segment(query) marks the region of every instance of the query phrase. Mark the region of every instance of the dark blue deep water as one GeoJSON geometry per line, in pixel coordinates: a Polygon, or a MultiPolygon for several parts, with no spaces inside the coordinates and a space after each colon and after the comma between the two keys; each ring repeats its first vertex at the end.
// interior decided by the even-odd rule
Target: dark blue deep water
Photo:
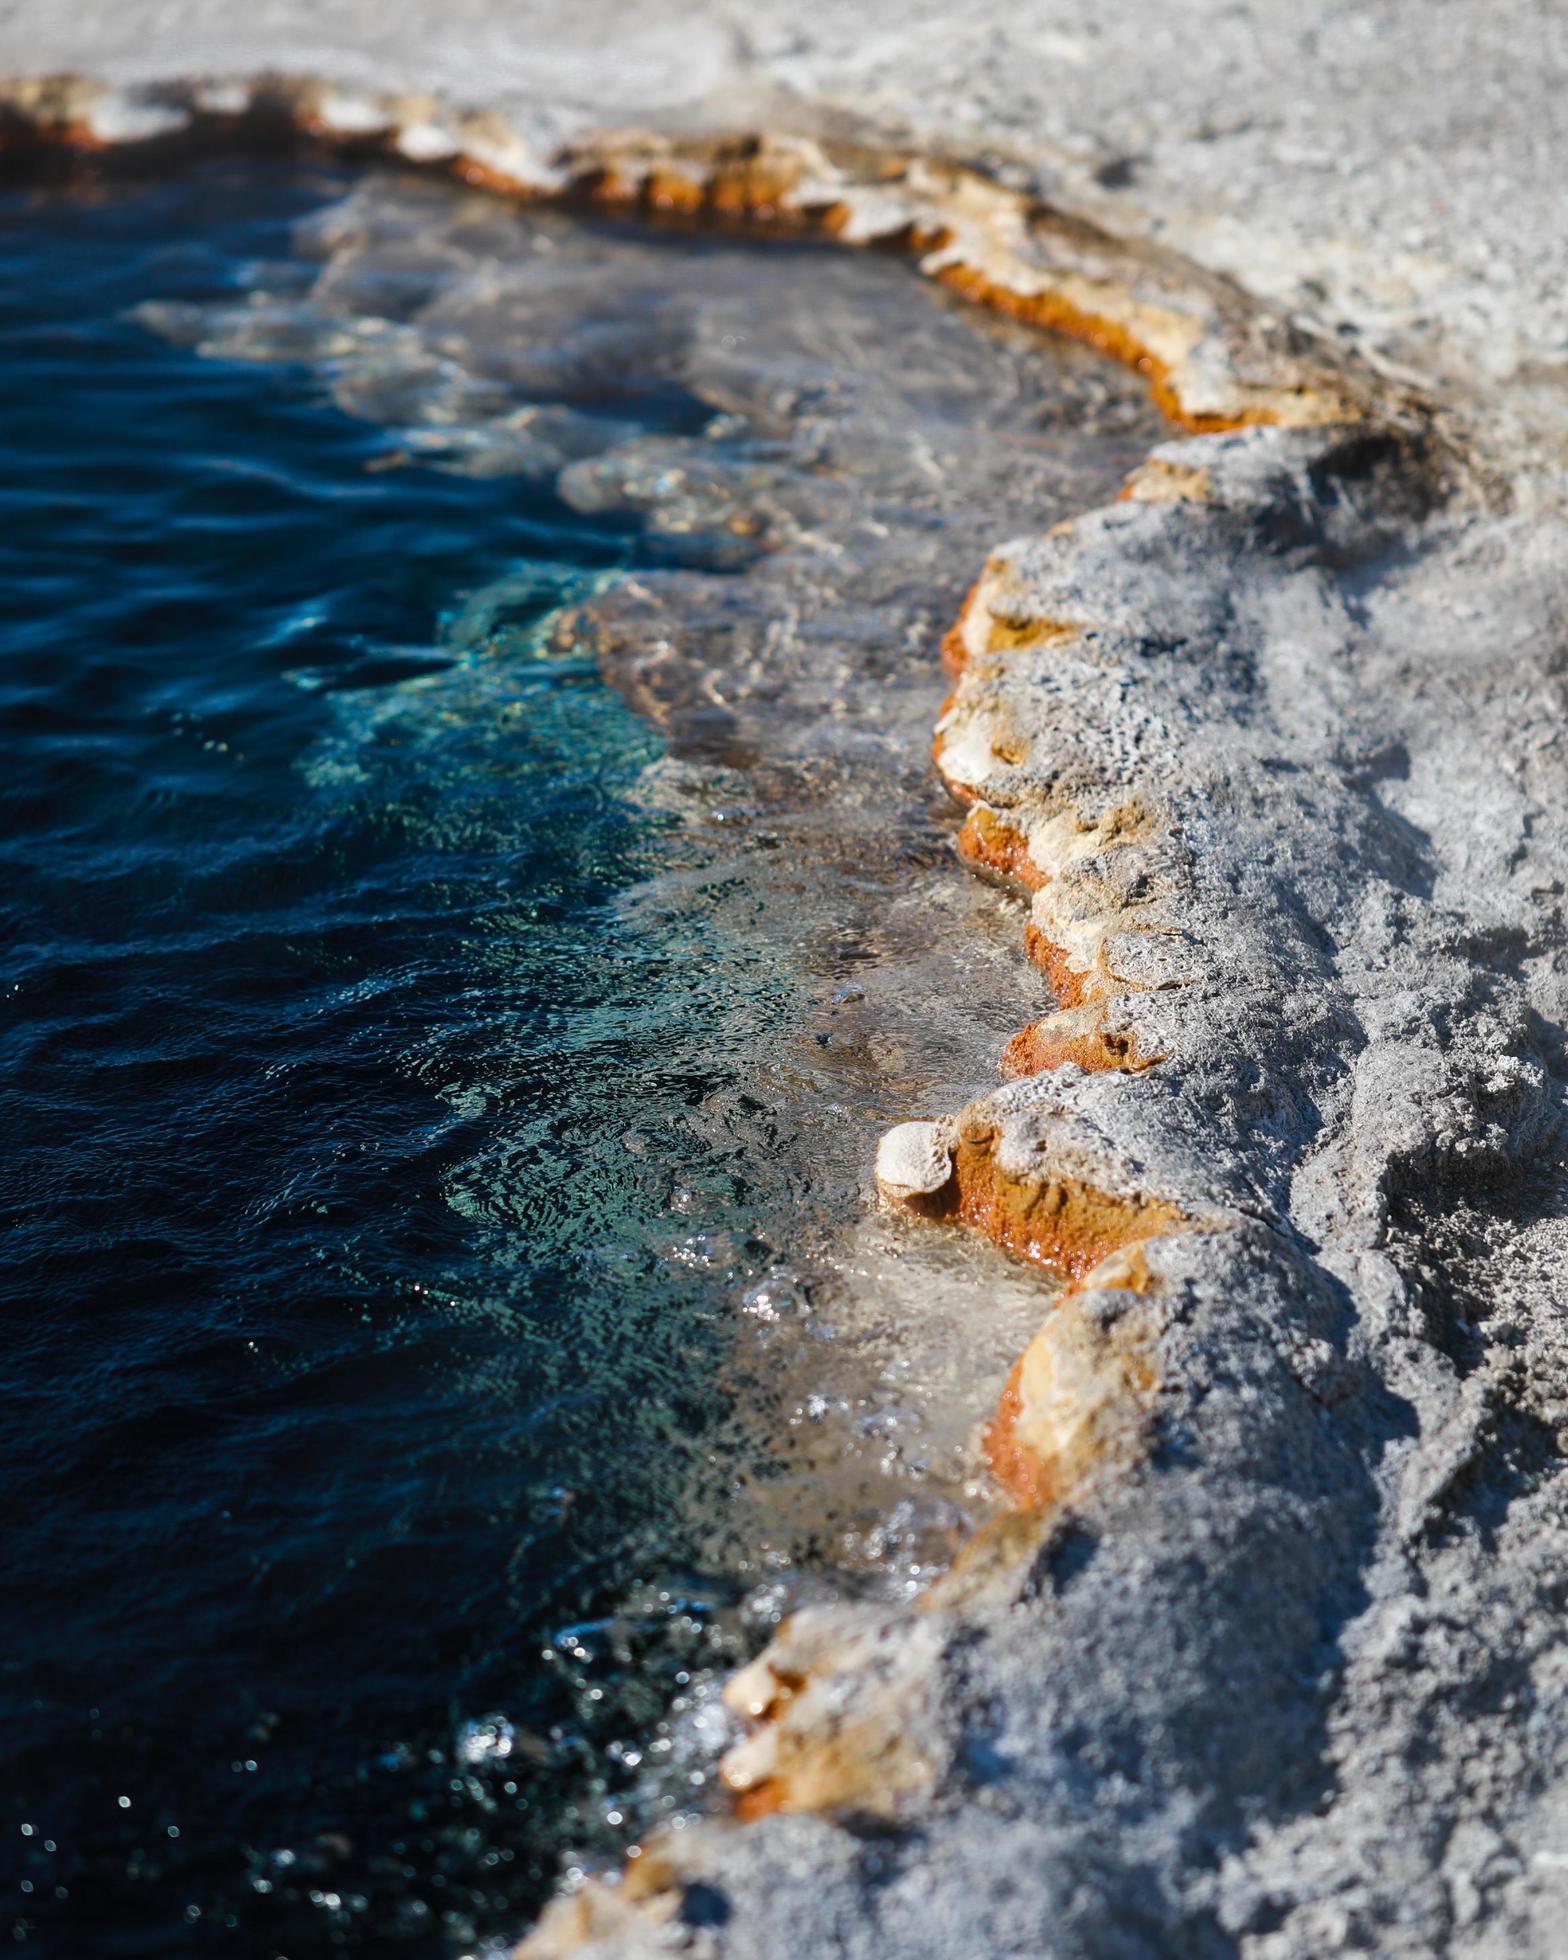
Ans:
{"type": "Polygon", "coordinates": [[[0,1355],[0,1922],[21,1950],[79,1960],[501,1954],[568,1871],[710,1799],[717,1679],[795,1603],[826,1591],[909,1597],[965,1538],[982,1502],[970,1441],[1040,1311],[1038,1297],[974,1251],[877,1216],[863,1182],[882,1127],[963,1100],[1046,997],[1005,902],[962,876],[925,755],[943,686],[933,653],[989,545],[1109,497],[1159,430],[1135,382],[971,316],[884,256],[627,227],[519,208],[411,174],[252,161],[177,179],[0,190],[0,1185],[5,1255],[0,1355]]]}
{"type": "MultiPolygon", "coordinates": [[[[711,1087],[738,1012],[762,1029],[790,1011],[783,983],[692,921],[617,903],[668,863],[674,825],[636,795],[660,741],[547,626],[560,605],[638,561],[633,530],[566,511],[545,488],[386,463],[387,436],[338,412],[306,369],[199,358],[141,324],[138,303],[222,297],[255,259],[287,259],[292,222],[342,188],[330,173],[251,167],[90,195],[0,197],[0,759],[6,1297],[0,1356],[0,1471],[6,1498],[0,1797],[6,1911],[25,1950],[77,1955],[459,1953],[519,1931],[551,1882],[560,1843],[614,1821],[616,1739],[644,1733],[711,1641],[717,1591],[684,1565],[678,1518],[700,1503],[725,1351],[723,1297],[770,1252],[745,1180],[687,1119],[711,1087]],[[675,1226],[730,1234],[672,1260],[675,1226]]],[[[627,404],[616,414],[681,431],[694,411],[675,389],[627,404]]]]}

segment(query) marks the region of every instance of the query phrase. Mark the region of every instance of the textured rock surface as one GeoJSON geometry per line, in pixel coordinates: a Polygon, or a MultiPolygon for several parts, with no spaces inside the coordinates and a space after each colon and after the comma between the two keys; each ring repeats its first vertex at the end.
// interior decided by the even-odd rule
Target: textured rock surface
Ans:
{"type": "Polygon", "coordinates": [[[925,1603],[944,1622],[939,1728],[954,1739],[915,1833],[854,1836],[827,1862],[816,1826],[778,1820],[683,1843],[675,1870],[728,1900],[730,1950],[955,1953],[1552,1951],[1568,1737],[1562,1675],[1563,1429],[1568,1410],[1559,1157],[1563,830],[1558,787],[1561,534],[1450,509],[1421,518],[1407,464],[1375,443],[1264,430],[1170,446],[1162,461],[1206,472],[1204,499],[1126,502],[998,554],[969,612],[1079,619],[1080,637],[1017,641],[969,662],[946,724],[955,779],[1040,845],[1037,907],[1064,882],[1084,977],[1155,1066],[1089,1071],[1067,1061],[895,1142],[883,1171],[894,1200],[969,1212],[1019,1250],[1071,1267],[1115,1241],[1076,1235],[1073,1210],[1098,1194],[1140,1256],[1089,1267],[1023,1359],[991,1435],[994,1466],[1026,1513],[1001,1551],[986,1541],[925,1603]],[[1489,607],[1472,581],[1508,567],[1524,585],[1489,607]],[[974,1208],[964,1137],[994,1173],[974,1208]],[[1108,835],[1105,816],[1138,795],[1144,819],[1108,835]],[[1026,1228],[995,1220],[1000,1183],[1026,1228]]]}
{"type": "MultiPolygon", "coordinates": [[[[993,1465],[1017,1504],[907,1613],[822,1613],[791,1623],[731,1697],[756,1730],[729,1761],[758,1821],[694,1825],[551,1913],[529,1952],[978,1955],[1553,1953],[1568,1903],[1568,1287],[1568,1181],[1561,1158],[1568,862],[1568,542],[1560,512],[1562,238],[1550,231],[1546,160],[1561,117],[1561,26],[1543,7],[1312,9],[1290,28],[1210,5],[980,17],[796,8],[787,23],[607,15],[394,8],[361,32],[352,9],[189,5],[104,32],[21,5],[0,24],[0,61],[148,77],[265,63],[501,103],[512,131],[465,139],[482,168],[543,182],[553,141],[595,122],[725,119],[842,129],[851,110],[1008,148],[1023,179],[1121,232],[1164,235],[1362,351],[1336,396],[1317,351],[1304,389],[1357,410],[1359,427],[1256,427],[1172,441],[1137,474],[1122,502],[997,548],[948,644],[957,686],[938,733],[937,765],[970,808],[965,854],[1031,893],[1028,946],[1063,1002],[1007,1051],[1012,1082],[959,1111],[913,1110],[880,1164],[889,1201],[968,1220],[1074,1275],[1017,1368],[989,1436],[993,1465]],[[1393,388],[1415,369],[1450,441],[1441,470],[1393,388]],[[1409,161],[1437,143],[1448,160],[1440,192],[1409,161]]],[[[1290,391],[1291,333],[1205,278],[1111,250],[1091,311],[1152,351],[1196,421],[1246,388],[1290,391]]],[[[877,207],[863,172],[846,230],[910,230],[907,177],[877,207]]],[[[1054,306],[1095,274],[1058,228],[1046,253],[1054,306]]],[[[409,114],[404,141],[442,155],[443,124],[409,114]]],[[[158,110],[129,97],[101,110],[113,122],[158,110]]],[[[990,211],[968,265],[998,243],[990,211]]],[[[1006,276],[1039,241],[1026,223],[1006,276]]]]}

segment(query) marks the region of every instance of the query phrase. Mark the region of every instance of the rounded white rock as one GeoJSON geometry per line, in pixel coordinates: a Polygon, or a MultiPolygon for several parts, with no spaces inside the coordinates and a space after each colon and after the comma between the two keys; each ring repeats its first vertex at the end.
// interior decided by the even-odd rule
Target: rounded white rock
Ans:
{"type": "Polygon", "coordinates": [[[938,1193],[951,1179],[953,1134],[950,1121],[911,1121],[896,1126],[884,1134],[879,1143],[876,1162],[876,1181],[883,1195],[894,1200],[938,1193]]]}

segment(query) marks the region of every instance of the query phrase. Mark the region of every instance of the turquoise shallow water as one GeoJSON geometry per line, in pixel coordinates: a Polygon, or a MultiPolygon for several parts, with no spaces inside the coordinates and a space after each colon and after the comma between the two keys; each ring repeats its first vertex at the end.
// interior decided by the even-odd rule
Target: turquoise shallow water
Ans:
{"type": "MultiPolygon", "coordinates": [[[[652,1722],[702,1641],[714,1585],[684,1566],[676,1516],[716,1413],[727,1290],[768,1265],[767,1212],[689,1119],[749,1037],[790,1005],[769,963],[704,939],[700,917],[627,924],[616,899],[669,861],[671,820],[638,805],[637,779],[662,745],[581,659],[541,639],[553,610],[638,559],[636,536],[521,483],[375,465],[387,440],[337,411],[303,369],[196,360],[133,317],[138,301],[222,294],[255,258],[288,256],[289,223],[338,188],[318,174],[247,169],[99,198],[0,203],[4,618],[0,621],[8,1272],[0,1462],[11,1505],[1,1700],[7,1910],[51,1952],[444,1950],[527,1917],[576,1804],[600,1816],[607,1744],[652,1722]]],[[[645,426],[688,424],[694,406],[675,389],[632,405],[645,426]]]]}
{"type": "Polygon", "coordinates": [[[0,195],[0,898],[7,1313],[0,1342],[0,1469],[10,1500],[0,1678],[0,1885],[20,1945],[65,1956],[497,1952],[526,1925],[567,1857],[597,1857],[712,1790],[714,1679],[812,1588],[910,1592],[955,1548],[984,1504],[969,1440],[1039,1312],[1038,1290],[981,1253],[876,1217],[864,1185],[880,1128],[967,1097],[1044,995],[1005,902],[963,877],[925,757],[944,685],[934,651],[988,545],[1110,495],[1157,427],[1133,382],[970,315],[881,257],[586,223],[396,175],[248,163],[161,183],[0,195]]]}

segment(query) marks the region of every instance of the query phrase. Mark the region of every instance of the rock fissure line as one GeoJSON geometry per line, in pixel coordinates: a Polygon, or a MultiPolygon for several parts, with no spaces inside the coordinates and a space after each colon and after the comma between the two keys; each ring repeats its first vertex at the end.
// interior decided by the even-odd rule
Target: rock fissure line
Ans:
{"type": "MultiPolygon", "coordinates": [[[[937,731],[937,766],[967,810],[961,853],[1030,894],[1029,947],[1062,1001],[1008,1045],[1004,1084],[959,1114],[901,1126],[883,1140],[878,1179],[891,1203],[968,1223],[1070,1278],[1004,1389],[986,1448],[1012,1504],[911,1610],[834,1606],[796,1614],[727,1693],[752,1732],[724,1763],[747,1828],[712,1821],[643,1846],[623,1877],[556,1902],[523,1951],[799,1953],[1169,1950],[1296,1956],[1359,1942],[1424,1953],[1507,1908],[1528,1937],[1541,1895],[1519,1879],[1535,1793],[1568,1789],[1568,1724],[1477,1727],[1505,1646],[1531,1696],[1550,1695],[1553,1586],[1530,1565],[1530,1532],[1562,1535],[1564,1504],[1549,1448],[1488,1465],[1491,1438],[1568,1428],[1568,1343],[1539,1307],[1560,1207],[1510,1217],[1498,1191],[1557,1176],[1563,984],[1494,953],[1519,919],[1563,927],[1547,764],[1525,771],[1480,839],[1454,824],[1478,749],[1522,712],[1451,602],[1481,575],[1421,402],[1320,356],[1226,285],[1145,246],[1126,245],[954,164],[796,139],[611,138],[543,160],[497,119],[309,82],[182,84],[136,92],[59,78],[9,87],[0,138],[20,158],[76,148],[160,157],[204,144],[303,134],[350,154],[391,154],[506,191],[702,219],[803,227],[915,251],[925,272],[996,308],[1091,341],[1147,373],[1167,414],[1200,437],[1162,446],[1112,506],[995,552],[946,647],[956,684],[937,731]],[[1461,1265],[1489,1309],[1460,1340],[1432,1303],[1461,1265]],[[868,1851],[855,1819],[920,1825],[920,1856],[868,1851]],[[1462,1258],[1414,1215],[1433,1206],[1470,1223],[1462,1258]],[[1457,1789],[1474,1846],[1462,1889],[1450,1873],[1457,1789]],[[1491,914],[1452,868],[1476,859],[1494,883],[1491,914]],[[1460,1640],[1451,1601],[1480,1619],[1460,1640]]],[[[1525,642],[1509,658],[1549,683],[1552,649],[1525,642]]]]}

